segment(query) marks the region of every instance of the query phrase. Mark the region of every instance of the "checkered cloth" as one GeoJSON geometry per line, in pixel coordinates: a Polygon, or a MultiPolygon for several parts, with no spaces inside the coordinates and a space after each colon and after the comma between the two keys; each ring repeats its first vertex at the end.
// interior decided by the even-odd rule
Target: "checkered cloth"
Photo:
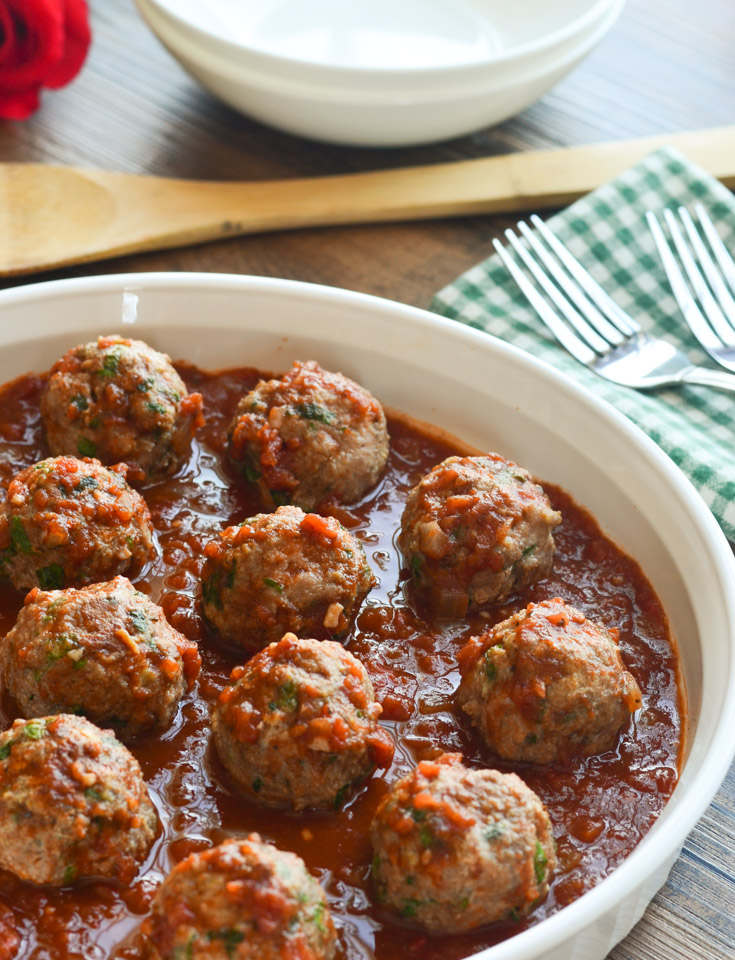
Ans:
{"type": "MultiPolygon", "coordinates": [[[[735,541],[735,395],[704,387],[681,387],[644,393],[607,382],[570,357],[549,334],[496,255],[466,272],[435,296],[432,310],[497,336],[545,361],[608,401],[650,435],[694,483],[731,541],[735,541]]],[[[673,341],[697,363],[713,366],[685,324],[664,274],[644,214],[648,208],[658,213],[668,206],[704,204],[730,251],[735,251],[735,198],[725,187],[676,151],[668,148],[656,151],[639,164],[548,220],[550,227],[612,297],[648,331],[673,341]]]]}

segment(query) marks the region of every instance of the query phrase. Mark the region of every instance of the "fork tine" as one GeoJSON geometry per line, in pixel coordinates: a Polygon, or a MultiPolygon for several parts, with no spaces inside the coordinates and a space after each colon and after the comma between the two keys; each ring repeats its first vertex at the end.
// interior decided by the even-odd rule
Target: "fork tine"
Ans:
{"type": "Polygon", "coordinates": [[[640,326],[630,317],[618,305],[581,265],[548,227],[539,216],[534,214],[529,218],[540,234],[595,304],[621,332],[627,336],[640,332],[640,326]]]}
{"type": "Polygon", "coordinates": [[[506,229],[505,235],[519,258],[534,277],[536,281],[549,297],[586,344],[599,354],[603,354],[609,350],[610,345],[586,320],[563,295],[547,274],[540,267],[512,230],[506,229]]]}
{"type": "Polygon", "coordinates": [[[676,249],[692,288],[701,305],[704,314],[721,340],[731,346],[733,345],[733,332],[719,306],[714,299],[700,270],[685,241],[681,231],[672,211],[665,208],[664,215],[676,249]]]}
{"type": "Polygon", "coordinates": [[[716,230],[710,218],[702,204],[696,204],[694,208],[707,239],[720,267],[732,290],[735,294],[735,263],[716,230]]]}
{"type": "Polygon", "coordinates": [[[498,240],[494,238],[493,245],[501,260],[535,311],[559,342],[579,361],[584,364],[591,364],[596,357],[595,352],[582,341],[553,310],[539,293],[498,240]]]}
{"type": "MultiPolygon", "coordinates": [[[[686,231],[693,249],[719,306],[724,320],[723,331],[719,330],[715,317],[708,315],[710,321],[729,346],[735,346],[735,303],[697,230],[688,210],[684,207],[680,207],[678,212],[686,231]]],[[[707,314],[707,304],[702,302],[707,314]]]]}
{"type": "Polygon", "coordinates": [[[688,325],[705,350],[717,350],[722,344],[705,319],[692,296],[664,235],[658,220],[652,211],[647,211],[646,218],[671,288],[688,325]]]}
{"type": "Polygon", "coordinates": [[[584,293],[582,289],[549,253],[534,233],[525,222],[519,221],[518,227],[535,254],[542,261],[548,272],[563,291],[571,300],[594,331],[598,333],[608,344],[617,345],[621,344],[624,338],[620,331],[606,319],[584,293]]]}

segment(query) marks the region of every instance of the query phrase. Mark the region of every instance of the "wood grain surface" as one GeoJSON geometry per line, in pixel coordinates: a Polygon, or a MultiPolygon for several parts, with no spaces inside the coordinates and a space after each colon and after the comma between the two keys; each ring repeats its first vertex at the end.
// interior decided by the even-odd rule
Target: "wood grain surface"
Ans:
{"type": "MultiPolygon", "coordinates": [[[[238,115],[198,87],[157,42],[138,16],[132,0],[91,0],[94,41],[84,72],[66,89],[46,95],[42,109],[25,124],[0,123],[0,161],[47,162],[185,178],[255,180],[348,173],[483,157],[515,151],[622,139],[735,123],[735,1],[726,0],[629,0],[618,23],[591,56],[539,103],[501,126],[434,146],[395,150],[355,149],[323,145],[287,136],[238,115]]],[[[434,292],[490,253],[490,242],[511,221],[501,216],[483,216],[364,226],[340,226],[247,236],[190,248],[139,255],[33,276],[33,280],[133,271],[184,270],[241,273],[290,278],[341,286],[427,307],[434,292]]],[[[733,960],[735,956],[735,768],[687,844],[668,881],[633,932],[610,954],[611,960],[733,960]]],[[[5,288],[25,282],[20,278],[0,283],[5,288]]]]}

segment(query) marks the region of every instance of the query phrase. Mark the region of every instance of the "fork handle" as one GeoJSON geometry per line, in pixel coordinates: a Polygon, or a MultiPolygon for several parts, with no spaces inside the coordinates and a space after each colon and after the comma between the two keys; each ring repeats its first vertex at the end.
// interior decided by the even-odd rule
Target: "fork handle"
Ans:
{"type": "Polygon", "coordinates": [[[680,382],[686,384],[708,386],[718,389],[730,392],[735,393],[735,374],[723,371],[713,370],[698,366],[691,366],[683,371],[680,377],[680,382]]]}

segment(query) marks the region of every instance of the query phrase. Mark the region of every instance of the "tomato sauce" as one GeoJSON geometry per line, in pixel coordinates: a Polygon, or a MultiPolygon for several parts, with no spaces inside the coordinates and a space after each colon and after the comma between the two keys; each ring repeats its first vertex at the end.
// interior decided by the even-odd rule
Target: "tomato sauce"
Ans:
{"type": "MultiPolygon", "coordinates": [[[[108,882],[84,882],[65,889],[35,888],[0,870],[0,959],[136,960],[146,954],[139,929],[158,884],[175,862],[228,836],[253,831],[302,857],[326,890],[339,934],[338,960],[458,960],[510,936],[565,906],[609,874],[634,848],[660,812],[676,783],[682,735],[682,711],[677,662],[664,612],[638,565],[602,536],[595,520],[560,490],[545,484],[554,507],[562,511],[553,575],[512,600],[461,622],[431,623],[421,617],[406,594],[406,575],[394,543],[406,494],[422,475],[448,455],[466,452],[427,435],[402,420],[390,418],[391,452],[385,475],[363,503],[333,512],[362,542],[379,583],[367,599],[347,646],[367,667],[384,710],[382,721],[397,740],[393,768],[373,777],[342,811],[298,814],[261,808],[238,796],[210,745],[209,711],[233,667],[245,661],[242,653],[222,646],[202,622],[198,597],[204,545],[224,527],[260,511],[243,483],[224,463],[227,427],[238,400],[259,378],[254,370],[242,370],[213,375],[183,365],[179,369],[189,388],[204,394],[207,423],[199,432],[188,464],[175,478],[144,488],[158,538],[159,552],[135,583],[161,605],[172,625],[199,643],[204,667],[197,687],[182,701],[176,721],[168,731],[132,744],[162,821],[159,835],[135,882],[127,889],[108,882]],[[560,865],[547,898],[528,919],[453,937],[431,937],[377,908],[371,894],[369,822],[388,785],[420,761],[447,751],[463,753],[467,764],[516,770],[550,809],[560,865]],[[562,767],[512,765],[493,758],[452,705],[458,681],[457,652],[466,640],[529,602],[560,596],[608,626],[619,627],[622,656],[643,690],[643,704],[613,751],[562,767]]],[[[44,379],[27,375],[0,391],[0,483],[5,488],[18,470],[48,455],[37,405],[44,379]]],[[[8,583],[0,584],[0,631],[11,628],[23,599],[8,583]]],[[[2,701],[0,727],[5,730],[15,716],[11,702],[2,701]]]]}

